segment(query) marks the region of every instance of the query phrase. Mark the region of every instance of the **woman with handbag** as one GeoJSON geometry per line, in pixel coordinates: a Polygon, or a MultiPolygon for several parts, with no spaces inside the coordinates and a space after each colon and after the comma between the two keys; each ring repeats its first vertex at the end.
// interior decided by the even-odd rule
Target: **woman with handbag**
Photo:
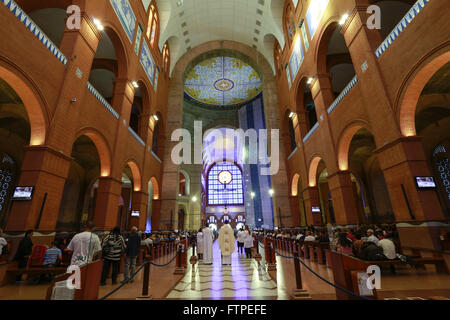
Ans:
{"type": "Polygon", "coordinates": [[[101,280],[101,286],[106,285],[106,279],[109,273],[110,268],[112,267],[112,277],[111,275],[113,285],[117,284],[117,277],[119,273],[120,267],[120,261],[125,248],[125,243],[124,239],[121,234],[119,227],[115,227],[109,235],[103,240],[102,249],[102,256],[104,261],[101,280]]]}

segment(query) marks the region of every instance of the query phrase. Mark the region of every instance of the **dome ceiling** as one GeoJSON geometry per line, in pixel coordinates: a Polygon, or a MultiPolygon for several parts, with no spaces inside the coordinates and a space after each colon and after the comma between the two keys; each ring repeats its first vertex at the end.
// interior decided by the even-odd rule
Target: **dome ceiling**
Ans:
{"type": "Polygon", "coordinates": [[[257,71],[252,67],[238,58],[223,56],[211,58],[202,61],[193,67],[190,71],[186,73],[184,87],[185,93],[194,100],[203,104],[219,106],[229,106],[243,103],[250,100],[260,93],[262,89],[262,81],[257,71]]]}
{"type": "Polygon", "coordinates": [[[179,58],[190,49],[209,41],[220,40],[230,40],[240,42],[256,49],[265,56],[269,64],[273,67],[273,46],[276,37],[283,49],[284,43],[282,21],[283,9],[285,0],[156,0],[157,5],[160,16],[161,33],[159,47],[163,47],[164,43],[168,40],[171,54],[171,71],[179,58]]]}

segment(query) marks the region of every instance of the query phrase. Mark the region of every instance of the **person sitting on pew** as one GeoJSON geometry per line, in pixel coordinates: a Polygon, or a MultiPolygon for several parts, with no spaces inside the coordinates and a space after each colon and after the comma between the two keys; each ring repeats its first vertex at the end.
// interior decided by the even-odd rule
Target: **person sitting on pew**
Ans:
{"type": "Polygon", "coordinates": [[[352,246],[353,255],[358,258],[363,259],[362,252],[362,245],[364,244],[364,240],[362,240],[362,234],[360,231],[356,231],[355,234],[356,241],[353,241],[352,246]]]}
{"type": "Polygon", "coordinates": [[[141,244],[142,246],[146,246],[149,250],[150,247],[153,243],[153,241],[147,234],[143,233],[141,239],[141,244]]]}
{"type": "Polygon", "coordinates": [[[362,257],[364,260],[368,261],[387,260],[387,258],[384,254],[382,249],[378,245],[371,241],[365,241],[361,247],[362,257]]]}
{"type": "Polygon", "coordinates": [[[329,243],[330,241],[330,240],[327,234],[323,231],[321,231],[319,237],[316,239],[321,243],[329,243]]]}
{"type": "Polygon", "coordinates": [[[373,229],[368,229],[367,232],[367,237],[366,241],[376,243],[374,244],[378,245],[378,241],[379,241],[377,237],[374,234],[374,233],[373,229]]]}
{"type": "Polygon", "coordinates": [[[397,258],[396,250],[394,242],[390,239],[383,237],[383,234],[380,232],[375,234],[379,240],[377,245],[382,248],[383,252],[383,253],[388,259],[392,260],[397,258]]]}
{"type": "Polygon", "coordinates": [[[340,234],[339,232],[336,250],[341,253],[348,255],[353,256],[352,245],[352,244],[351,240],[348,239],[345,232],[341,232],[340,234]]]}
{"type": "Polygon", "coordinates": [[[62,252],[57,246],[56,241],[52,241],[51,243],[51,247],[45,251],[44,257],[43,260],[43,267],[45,268],[49,268],[56,267],[62,260],[62,252]]]}
{"type": "Polygon", "coordinates": [[[6,247],[6,249],[8,244],[5,238],[1,236],[3,236],[3,231],[4,230],[0,229],[0,256],[5,253],[7,253],[6,251],[8,250],[3,250],[4,247],[6,247]]]}
{"type": "MultiPolygon", "coordinates": [[[[42,267],[45,268],[53,268],[59,266],[62,260],[62,253],[61,249],[58,248],[56,240],[51,242],[51,247],[45,251],[42,267]]],[[[49,273],[47,274],[42,274],[39,280],[39,282],[43,280],[46,281],[50,281],[54,278],[54,274],[49,273]]]]}
{"type": "Polygon", "coordinates": [[[305,237],[304,241],[314,241],[316,240],[314,236],[313,236],[311,231],[307,231],[306,237],[305,237]]]}
{"type": "MultiPolygon", "coordinates": [[[[14,258],[15,261],[18,261],[18,268],[25,268],[27,265],[29,256],[31,255],[33,247],[33,243],[31,238],[33,234],[33,230],[30,230],[26,231],[25,236],[21,241],[17,250],[16,254],[14,258]]],[[[18,274],[16,277],[16,282],[20,282],[22,278],[22,274],[18,274]]]]}

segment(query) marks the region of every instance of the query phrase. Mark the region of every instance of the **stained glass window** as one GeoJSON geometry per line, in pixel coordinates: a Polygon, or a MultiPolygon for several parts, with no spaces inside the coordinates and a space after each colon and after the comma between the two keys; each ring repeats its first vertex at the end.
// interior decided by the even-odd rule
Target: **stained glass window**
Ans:
{"type": "Polygon", "coordinates": [[[243,197],[243,188],[242,173],[239,167],[232,163],[228,162],[222,162],[213,166],[209,172],[208,177],[208,205],[242,205],[244,200],[243,197]],[[232,176],[231,182],[224,184],[219,181],[219,173],[229,171],[232,176]]]}

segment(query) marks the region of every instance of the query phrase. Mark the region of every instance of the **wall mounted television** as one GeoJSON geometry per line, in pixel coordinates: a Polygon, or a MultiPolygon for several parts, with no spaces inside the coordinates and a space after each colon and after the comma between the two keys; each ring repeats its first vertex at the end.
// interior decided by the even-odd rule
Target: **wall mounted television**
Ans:
{"type": "Polygon", "coordinates": [[[417,176],[415,177],[414,177],[416,185],[418,189],[434,189],[436,188],[436,184],[433,176],[417,176]]]}
{"type": "Polygon", "coordinates": [[[12,198],[12,200],[31,200],[33,195],[34,189],[34,187],[32,186],[17,186],[16,188],[15,186],[14,192],[12,198]]]}
{"type": "Polygon", "coordinates": [[[139,217],[140,215],[140,211],[136,210],[132,210],[131,212],[131,216],[134,217],[139,217]]]}

